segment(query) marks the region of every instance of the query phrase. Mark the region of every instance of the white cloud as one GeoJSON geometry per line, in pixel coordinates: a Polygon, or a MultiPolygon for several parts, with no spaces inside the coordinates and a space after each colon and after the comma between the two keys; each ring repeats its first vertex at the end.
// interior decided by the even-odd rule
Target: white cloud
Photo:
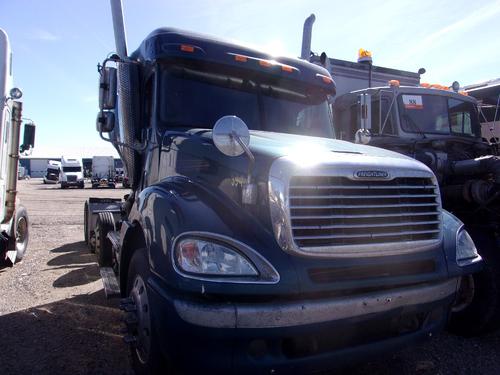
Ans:
{"type": "Polygon", "coordinates": [[[394,64],[397,65],[403,62],[411,60],[415,56],[427,51],[434,47],[435,48],[437,44],[442,43],[445,38],[452,39],[457,39],[471,28],[488,19],[488,18],[495,17],[500,11],[500,1],[482,7],[471,13],[467,16],[457,21],[443,27],[428,35],[419,42],[413,44],[411,49],[403,54],[399,54],[400,58],[393,61],[394,64]]]}
{"type": "Polygon", "coordinates": [[[30,39],[49,42],[54,42],[60,40],[61,38],[47,30],[43,29],[36,29],[31,33],[30,38],[30,39]]]}

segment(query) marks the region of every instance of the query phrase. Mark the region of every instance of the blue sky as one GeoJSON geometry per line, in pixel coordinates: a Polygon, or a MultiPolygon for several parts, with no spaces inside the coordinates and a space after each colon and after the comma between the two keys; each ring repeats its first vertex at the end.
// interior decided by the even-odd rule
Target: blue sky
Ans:
{"type": "MultiPolygon", "coordinates": [[[[368,1],[280,0],[270,1],[230,0],[194,1],[124,0],[124,5],[129,51],[135,49],[146,35],[156,27],[171,26],[231,39],[278,54],[299,56],[303,21],[311,13],[317,14],[313,30],[312,49],[317,52],[327,51],[328,56],[355,61],[358,48],[362,47],[373,51],[374,64],[414,71],[421,67],[428,69],[422,81],[446,84],[456,80],[464,84],[500,77],[500,50],[495,43],[500,37],[500,1],[368,1]]],[[[95,119],[97,111],[97,75],[96,64],[114,49],[114,43],[109,4],[107,0],[70,1],[66,0],[18,0],[0,2],[0,26],[9,34],[14,55],[14,83],[24,90],[24,115],[38,123],[35,156],[111,154],[113,148],[100,139],[95,130],[95,119]]]]}

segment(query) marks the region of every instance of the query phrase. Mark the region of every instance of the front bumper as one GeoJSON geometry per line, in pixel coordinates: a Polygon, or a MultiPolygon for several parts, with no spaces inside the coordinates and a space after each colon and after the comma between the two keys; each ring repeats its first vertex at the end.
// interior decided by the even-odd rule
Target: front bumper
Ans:
{"type": "Polygon", "coordinates": [[[79,186],[84,184],[84,180],[79,180],[81,181],[61,181],[61,185],[62,184],[66,186],[79,186]]]}
{"type": "Polygon", "coordinates": [[[216,303],[190,300],[171,294],[150,279],[149,286],[153,319],[161,349],[180,369],[187,373],[205,372],[230,373],[264,373],[297,372],[304,373],[329,369],[369,356],[398,349],[402,346],[421,339],[441,330],[447,320],[449,308],[455,297],[458,279],[452,279],[438,284],[322,300],[306,300],[278,303],[216,303]]]}

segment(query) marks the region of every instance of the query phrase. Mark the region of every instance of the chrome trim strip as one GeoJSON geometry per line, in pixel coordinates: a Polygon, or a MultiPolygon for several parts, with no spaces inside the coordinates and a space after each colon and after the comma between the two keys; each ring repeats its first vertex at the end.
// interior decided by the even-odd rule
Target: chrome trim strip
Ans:
{"type": "Polygon", "coordinates": [[[419,286],[379,292],[362,295],[323,300],[304,300],[296,302],[270,303],[248,303],[242,304],[224,303],[199,303],[182,300],[175,300],[174,305],[178,314],[185,322],[200,326],[214,328],[267,328],[290,327],[334,321],[390,311],[403,306],[419,305],[442,300],[456,293],[458,286],[459,278],[454,278],[438,284],[419,286]]]}
{"type": "Polygon", "coordinates": [[[259,253],[247,245],[239,241],[227,236],[211,232],[193,231],[185,232],[178,236],[173,241],[171,255],[171,259],[174,270],[180,275],[187,278],[203,281],[219,283],[248,284],[277,284],[280,280],[280,275],[273,265],[259,253]],[[248,258],[260,274],[257,276],[215,276],[190,274],[185,272],[178,267],[175,257],[176,249],[178,242],[185,238],[196,238],[220,243],[234,249],[248,258]]]}
{"type": "MultiPolygon", "coordinates": [[[[413,159],[393,157],[383,157],[353,154],[346,154],[330,152],[322,154],[322,162],[315,165],[300,164],[296,157],[292,158],[287,156],[276,159],[270,167],[268,187],[269,191],[270,214],[276,241],[284,251],[294,255],[300,255],[308,257],[320,257],[337,258],[387,256],[419,252],[428,250],[440,244],[443,240],[441,199],[436,178],[430,169],[423,164],[413,159]],[[372,169],[389,171],[390,179],[410,177],[433,179],[437,209],[432,215],[436,215],[440,221],[439,230],[440,234],[436,240],[426,240],[368,244],[301,248],[294,241],[290,216],[290,181],[293,176],[320,176],[343,177],[358,181],[361,179],[353,177],[353,172],[362,169],[370,170],[372,169]]],[[[421,213],[411,214],[416,216],[421,213]]]]}

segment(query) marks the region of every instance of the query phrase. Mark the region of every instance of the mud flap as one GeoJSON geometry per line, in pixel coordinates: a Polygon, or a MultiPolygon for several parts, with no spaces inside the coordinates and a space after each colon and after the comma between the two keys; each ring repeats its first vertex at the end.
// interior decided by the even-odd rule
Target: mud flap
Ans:
{"type": "Polygon", "coordinates": [[[17,252],[16,250],[10,250],[6,252],[6,258],[4,259],[9,259],[13,265],[16,261],[17,252]]]}
{"type": "Polygon", "coordinates": [[[100,273],[102,280],[105,294],[107,299],[120,296],[120,290],[116,276],[112,268],[110,267],[100,267],[100,273]]]}

